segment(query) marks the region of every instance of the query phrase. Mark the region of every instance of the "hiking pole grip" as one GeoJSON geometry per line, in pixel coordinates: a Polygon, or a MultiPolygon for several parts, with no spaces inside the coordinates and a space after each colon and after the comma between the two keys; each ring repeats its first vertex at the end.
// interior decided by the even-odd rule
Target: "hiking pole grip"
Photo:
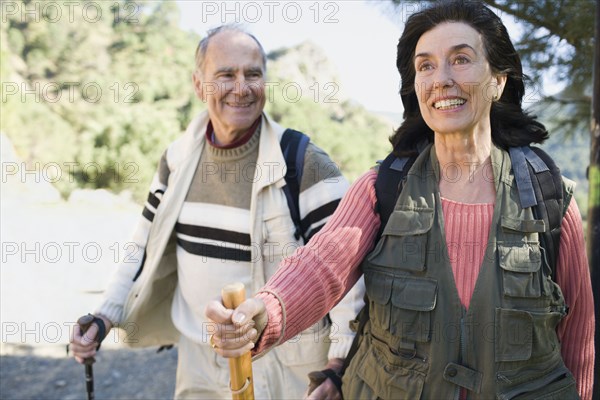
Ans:
{"type": "MultiPolygon", "coordinates": [[[[85,334],[94,321],[94,317],[92,314],[88,314],[81,317],[77,320],[77,324],[79,325],[82,335],[86,335],[85,334]]],[[[95,362],[95,358],[93,357],[89,357],[84,360],[84,364],[86,365],[90,365],[94,363],[95,362]]],[[[93,341],[96,338],[92,338],[93,341]]]]}
{"type": "MultiPolygon", "coordinates": [[[[230,388],[232,392],[232,400],[254,400],[254,396],[251,353],[247,352],[241,356],[229,359],[230,373],[230,388]]],[[[237,282],[224,286],[221,292],[222,300],[225,307],[229,309],[236,309],[245,299],[245,286],[241,283],[237,282]]]]}
{"type": "MultiPolygon", "coordinates": [[[[88,400],[94,400],[95,397],[94,388],[93,370],[92,366],[95,361],[95,357],[89,357],[84,360],[87,397],[88,400]]],[[[82,335],[86,335],[85,334],[94,321],[94,315],[88,314],[79,318],[77,322],[80,328],[82,335]]]]}

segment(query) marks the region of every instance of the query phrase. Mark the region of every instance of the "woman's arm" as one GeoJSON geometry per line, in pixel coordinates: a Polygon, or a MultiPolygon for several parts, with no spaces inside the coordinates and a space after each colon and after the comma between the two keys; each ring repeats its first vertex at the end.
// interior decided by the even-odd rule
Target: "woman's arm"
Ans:
{"type": "Polygon", "coordinates": [[[590,276],[580,213],[576,203],[573,197],[562,223],[562,231],[556,273],[557,282],[562,290],[569,312],[559,325],[558,332],[561,343],[561,352],[565,363],[576,379],[579,393],[582,399],[591,399],[592,395],[594,359],[594,308],[590,276]]]}
{"type": "Polygon", "coordinates": [[[268,324],[255,348],[255,353],[259,353],[272,346],[285,341],[307,328],[323,317],[352,287],[361,275],[359,267],[361,261],[374,245],[374,239],[380,225],[379,215],[375,211],[376,198],[375,189],[376,172],[370,170],[357,180],[345,195],[336,211],[322,230],[312,238],[308,245],[298,249],[292,256],[284,260],[277,272],[257,296],[265,303],[269,319],[268,324]]]}

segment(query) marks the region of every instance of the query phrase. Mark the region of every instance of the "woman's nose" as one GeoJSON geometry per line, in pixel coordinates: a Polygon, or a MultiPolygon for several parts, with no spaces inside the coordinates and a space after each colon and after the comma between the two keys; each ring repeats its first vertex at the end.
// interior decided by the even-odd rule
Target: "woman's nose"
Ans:
{"type": "Polygon", "coordinates": [[[455,82],[452,77],[450,72],[447,67],[443,67],[438,69],[435,77],[434,78],[434,85],[433,83],[434,88],[445,88],[454,86],[455,82]]]}

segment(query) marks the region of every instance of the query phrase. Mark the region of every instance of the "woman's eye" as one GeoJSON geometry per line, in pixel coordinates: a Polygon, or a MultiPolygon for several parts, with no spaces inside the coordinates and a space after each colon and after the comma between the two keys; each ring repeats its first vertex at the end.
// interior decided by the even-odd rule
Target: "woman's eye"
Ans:
{"type": "Polygon", "coordinates": [[[466,57],[463,56],[459,56],[455,58],[454,63],[455,64],[467,64],[470,60],[466,57]]]}
{"type": "Polygon", "coordinates": [[[432,69],[434,67],[429,63],[423,63],[419,65],[417,69],[419,71],[427,71],[432,69]]]}

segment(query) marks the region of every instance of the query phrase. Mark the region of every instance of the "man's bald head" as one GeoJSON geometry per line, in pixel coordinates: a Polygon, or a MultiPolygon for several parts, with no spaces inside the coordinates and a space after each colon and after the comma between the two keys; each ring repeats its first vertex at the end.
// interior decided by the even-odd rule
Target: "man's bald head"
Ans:
{"type": "Polygon", "coordinates": [[[262,46],[255,36],[245,31],[237,25],[223,25],[207,31],[207,36],[200,41],[197,47],[195,56],[196,66],[196,70],[203,72],[202,71],[205,63],[206,55],[211,40],[217,36],[226,35],[243,35],[253,40],[257,47],[262,57],[263,65],[263,71],[266,72],[266,60],[267,62],[266,54],[262,46]]]}

